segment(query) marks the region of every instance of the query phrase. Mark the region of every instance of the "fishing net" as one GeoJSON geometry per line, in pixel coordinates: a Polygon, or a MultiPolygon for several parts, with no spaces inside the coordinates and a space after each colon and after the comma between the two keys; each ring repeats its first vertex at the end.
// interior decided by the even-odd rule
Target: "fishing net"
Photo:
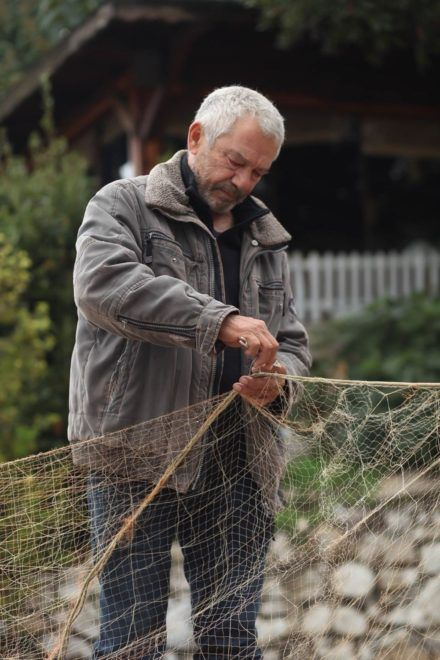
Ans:
{"type": "Polygon", "coordinates": [[[271,406],[261,409],[231,393],[103,437],[0,465],[0,657],[26,660],[91,658],[94,643],[103,657],[123,659],[212,657],[256,657],[256,635],[263,658],[417,659],[440,658],[440,579],[439,442],[440,384],[373,383],[290,377],[295,402],[289,410],[283,396],[271,406]],[[256,632],[250,623],[258,610],[256,632]]]}

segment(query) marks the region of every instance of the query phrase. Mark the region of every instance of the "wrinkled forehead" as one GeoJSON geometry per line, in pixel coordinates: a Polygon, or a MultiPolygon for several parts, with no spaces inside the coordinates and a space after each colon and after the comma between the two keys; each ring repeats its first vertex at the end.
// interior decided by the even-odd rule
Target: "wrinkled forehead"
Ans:
{"type": "Polygon", "coordinates": [[[249,163],[257,167],[268,170],[278,154],[279,150],[279,144],[277,140],[274,136],[265,134],[262,130],[256,118],[252,117],[246,117],[237,120],[231,128],[229,132],[222,135],[217,138],[213,146],[218,149],[222,150],[229,155],[242,161],[240,164],[244,164],[249,163]]]}

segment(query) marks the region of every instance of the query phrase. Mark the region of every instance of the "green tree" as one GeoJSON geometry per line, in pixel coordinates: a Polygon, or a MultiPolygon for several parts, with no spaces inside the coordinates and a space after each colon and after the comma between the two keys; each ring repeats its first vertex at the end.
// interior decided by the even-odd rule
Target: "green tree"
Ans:
{"type": "MultiPolygon", "coordinates": [[[[76,315],[73,301],[72,280],[75,238],[92,186],[86,170],[86,161],[76,153],[68,151],[66,141],[51,136],[50,119],[47,112],[45,140],[34,134],[31,140],[28,158],[11,154],[7,142],[3,142],[0,170],[0,230],[13,250],[21,255],[28,254],[32,263],[27,265],[19,295],[25,320],[27,314],[41,325],[46,317],[50,319],[52,339],[44,344],[44,351],[38,354],[41,361],[46,350],[47,368],[39,368],[41,379],[26,407],[26,420],[19,409],[14,418],[16,424],[27,424],[29,419],[37,420],[37,412],[46,422],[50,420],[50,432],[37,423],[35,441],[37,449],[43,449],[65,439],[69,365],[74,338],[76,315]]],[[[5,357],[9,349],[6,345],[9,339],[18,347],[21,340],[24,357],[28,348],[26,334],[17,330],[13,338],[10,330],[6,333],[3,348],[5,357]]],[[[4,431],[0,426],[0,437],[4,431]]]]}
{"type": "Polygon", "coordinates": [[[10,87],[20,79],[24,71],[30,66],[44,53],[56,44],[89,14],[101,4],[102,0],[19,0],[3,0],[0,4],[0,96],[4,95],[10,87]]]}
{"type": "Polygon", "coordinates": [[[279,45],[287,47],[304,38],[320,43],[325,52],[335,53],[348,46],[357,46],[365,55],[367,60],[374,63],[380,63],[386,54],[392,51],[411,50],[420,67],[426,67],[433,56],[440,54],[440,41],[438,37],[440,25],[440,0],[391,0],[387,2],[380,0],[336,0],[332,2],[325,0],[242,0],[246,5],[261,10],[261,27],[274,27],[278,29],[279,45]]]}
{"type": "Polygon", "coordinates": [[[52,414],[39,411],[38,400],[38,392],[48,372],[46,356],[54,345],[47,303],[39,302],[32,311],[21,304],[30,281],[30,260],[25,251],[15,249],[2,233],[0,236],[0,461],[20,457],[35,449],[38,434],[52,422],[52,414]]]}

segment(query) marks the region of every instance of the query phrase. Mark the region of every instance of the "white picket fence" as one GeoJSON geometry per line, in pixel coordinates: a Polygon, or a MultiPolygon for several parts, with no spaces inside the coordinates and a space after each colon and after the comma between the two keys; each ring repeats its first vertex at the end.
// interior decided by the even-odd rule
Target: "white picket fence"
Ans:
{"type": "Polygon", "coordinates": [[[334,318],[357,312],[375,300],[383,298],[404,298],[415,292],[425,291],[434,297],[440,294],[440,252],[423,249],[414,249],[403,252],[353,253],[328,253],[320,254],[313,252],[307,255],[297,252],[290,253],[290,264],[296,309],[301,320],[313,322],[328,318],[334,318]]]}

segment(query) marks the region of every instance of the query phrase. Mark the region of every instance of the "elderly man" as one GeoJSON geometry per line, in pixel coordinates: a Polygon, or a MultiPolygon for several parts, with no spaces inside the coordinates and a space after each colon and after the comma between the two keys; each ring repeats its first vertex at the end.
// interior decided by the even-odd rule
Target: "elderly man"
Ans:
{"type": "MultiPolygon", "coordinates": [[[[158,417],[233,389],[239,394],[228,413],[218,420],[194,469],[184,471],[185,478],[163,489],[137,522],[129,540],[117,546],[101,574],[101,622],[94,657],[161,658],[165,650],[165,622],[169,592],[170,552],[172,540],[177,537],[183,550],[185,574],[190,587],[197,658],[260,658],[255,627],[267,548],[273,533],[273,516],[279,505],[277,494],[283,461],[281,445],[275,438],[259,457],[259,436],[238,428],[247,401],[276,411],[290,390],[280,374],[306,374],[310,364],[306,332],[295,316],[285,253],[290,237],[261,201],[249,195],[279,154],[284,138],[283,118],[269,100],[254,90],[233,86],[215,90],[203,102],[189,128],[187,148],[153,169],[149,175],[113,182],[98,192],[88,205],[78,239],[74,283],[79,316],[76,343],[72,360],[69,437],[72,442],[87,440],[158,417]],[[255,371],[279,373],[277,378],[254,376],[255,371]]],[[[89,497],[95,552],[101,551],[126,515],[151,489],[153,479],[137,476],[120,481],[105,478],[81,442],[75,460],[92,468],[89,497]]],[[[146,456],[153,449],[145,437],[146,456]]]]}

